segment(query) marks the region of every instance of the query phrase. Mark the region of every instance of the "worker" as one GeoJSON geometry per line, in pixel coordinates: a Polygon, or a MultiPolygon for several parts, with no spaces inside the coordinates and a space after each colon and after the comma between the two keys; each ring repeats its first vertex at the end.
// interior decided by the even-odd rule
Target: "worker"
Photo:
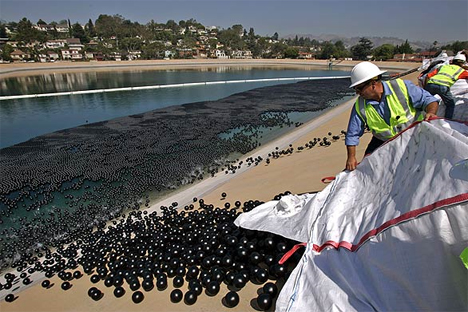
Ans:
{"type": "Polygon", "coordinates": [[[466,56],[461,53],[455,56],[450,64],[441,66],[441,67],[435,69],[427,75],[427,82],[424,88],[433,95],[439,95],[446,106],[444,118],[453,119],[455,107],[455,101],[451,92],[450,89],[455,82],[459,79],[468,79],[468,72],[463,67],[466,61],[466,56]]]}
{"type": "Polygon", "coordinates": [[[346,170],[353,170],[357,167],[356,152],[356,147],[359,143],[359,139],[363,134],[366,127],[372,132],[373,136],[365,152],[367,156],[386,141],[405,129],[415,121],[426,120],[436,117],[439,101],[428,92],[409,81],[398,79],[387,81],[382,81],[382,74],[386,72],[381,70],[371,62],[361,62],[354,67],[351,72],[351,86],[359,96],[352,109],[345,139],[345,143],[347,147],[347,153],[346,170]]]}

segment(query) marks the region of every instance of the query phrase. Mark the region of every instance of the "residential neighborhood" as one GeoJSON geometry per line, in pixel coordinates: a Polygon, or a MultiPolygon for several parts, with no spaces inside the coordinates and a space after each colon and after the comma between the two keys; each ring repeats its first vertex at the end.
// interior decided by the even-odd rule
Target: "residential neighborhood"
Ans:
{"type": "Polygon", "coordinates": [[[387,60],[406,62],[419,62],[423,59],[433,57],[443,50],[449,54],[468,48],[468,42],[455,42],[449,45],[438,45],[436,41],[426,51],[420,48],[414,49],[407,39],[398,45],[384,44],[374,48],[372,41],[364,37],[360,38],[359,42],[352,46],[346,45],[341,41],[320,41],[306,37],[280,38],[277,32],[270,36],[259,36],[252,27],[248,30],[241,25],[234,25],[226,30],[216,26],[204,26],[193,19],[176,22],[172,20],[162,23],[150,22],[144,25],[126,19],[119,15],[100,15],[96,21],[89,20],[85,25],[64,20],[50,23],[40,20],[35,24],[25,18],[16,23],[0,21],[0,62],[21,62],[94,61],[112,60],[114,61],[131,60],[212,58],[219,59],[284,58],[313,59],[334,59],[387,60]]]}

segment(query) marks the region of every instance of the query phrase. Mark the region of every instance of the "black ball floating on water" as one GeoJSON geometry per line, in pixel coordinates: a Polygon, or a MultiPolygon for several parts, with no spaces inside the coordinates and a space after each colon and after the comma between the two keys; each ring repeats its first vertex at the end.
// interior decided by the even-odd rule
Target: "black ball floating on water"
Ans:
{"type": "Polygon", "coordinates": [[[229,291],[225,296],[222,301],[223,305],[224,305],[229,308],[232,308],[238,305],[240,300],[239,295],[234,291],[229,291]]]}
{"type": "Polygon", "coordinates": [[[175,289],[171,292],[170,297],[170,299],[172,303],[177,303],[181,301],[183,297],[183,294],[181,290],[179,289],[175,289]]]}
{"type": "Polygon", "coordinates": [[[137,304],[142,302],[144,299],[144,294],[140,291],[135,291],[132,295],[132,301],[137,304]]]}

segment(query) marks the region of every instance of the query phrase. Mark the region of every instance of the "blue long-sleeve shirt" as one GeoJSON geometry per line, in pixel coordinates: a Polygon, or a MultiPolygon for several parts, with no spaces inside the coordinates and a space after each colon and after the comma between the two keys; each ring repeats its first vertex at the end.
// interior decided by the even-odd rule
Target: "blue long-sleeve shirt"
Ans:
{"type": "MultiPolygon", "coordinates": [[[[404,82],[407,87],[410,101],[414,108],[418,110],[425,110],[428,104],[439,101],[425,90],[415,85],[410,81],[404,80],[404,82]]],[[[350,116],[345,142],[346,145],[354,146],[359,144],[359,138],[363,135],[365,128],[365,124],[362,118],[357,113],[355,106],[353,106],[350,116]]],[[[366,103],[371,104],[385,121],[388,125],[390,122],[390,118],[391,114],[387,102],[387,97],[393,93],[387,85],[388,84],[383,83],[383,87],[384,89],[382,97],[380,101],[366,100],[366,103]]]]}

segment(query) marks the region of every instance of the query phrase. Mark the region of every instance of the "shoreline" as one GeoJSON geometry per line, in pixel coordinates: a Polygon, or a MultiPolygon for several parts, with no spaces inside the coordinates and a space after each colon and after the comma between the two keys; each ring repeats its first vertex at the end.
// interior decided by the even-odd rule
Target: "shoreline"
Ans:
{"type": "MultiPolygon", "coordinates": [[[[155,60],[119,61],[98,61],[83,62],[61,61],[53,63],[18,63],[0,64],[0,78],[7,78],[38,75],[52,72],[56,73],[61,72],[98,71],[136,70],[157,70],[180,69],[187,69],[201,67],[238,66],[244,67],[253,66],[270,66],[313,67],[322,66],[328,68],[328,60],[304,60],[282,59],[253,59],[249,60],[217,59],[194,59],[192,60],[155,60]]],[[[374,62],[384,69],[397,70],[405,70],[420,66],[419,63],[387,62],[374,62]]],[[[332,65],[333,67],[340,68],[351,68],[361,61],[342,61],[332,65]]]]}

